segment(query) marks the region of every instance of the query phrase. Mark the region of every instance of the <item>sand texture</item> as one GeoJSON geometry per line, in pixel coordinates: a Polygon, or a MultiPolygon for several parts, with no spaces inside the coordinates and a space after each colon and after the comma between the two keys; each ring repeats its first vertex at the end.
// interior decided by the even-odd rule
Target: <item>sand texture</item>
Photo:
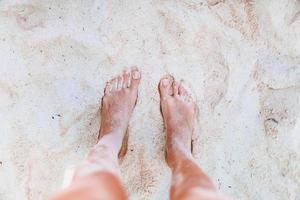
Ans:
{"type": "Polygon", "coordinates": [[[170,172],[164,160],[164,129],[159,107],[158,81],[164,75],[169,73],[188,82],[200,109],[196,131],[194,135],[194,154],[198,163],[214,179],[220,190],[228,195],[241,200],[300,200],[300,0],[294,0],[130,0],[0,0],[0,200],[46,200],[50,194],[67,184],[74,168],[85,156],[88,151],[96,142],[99,126],[99,106],[105,82],[120,72],[124,67],[139,66],[143,74],[137,105],[130,123],[128,152],[121,166],[122,176],[131,200],[167,200],[170,180],[170,172]]]}

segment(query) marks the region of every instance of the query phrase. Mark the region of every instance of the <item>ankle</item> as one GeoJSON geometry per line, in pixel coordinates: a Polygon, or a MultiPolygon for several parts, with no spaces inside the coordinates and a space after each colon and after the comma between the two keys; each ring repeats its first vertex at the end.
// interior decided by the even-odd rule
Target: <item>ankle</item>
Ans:
{"type": "Polygon", "coordinates": [[[188,126],[167,126],[166,129],[167,134],[172,135],[178,135],[191,133],[194,130],[188,126]]]}
{"type": "Polygon", "coordinates": [[[124,126],[124,127],[120,125],[120,126],[115,128],[111,127],[102,127],[101,125],[99,132],[99,139],[104,136],[107,135],[119,135],[121,136],[125,134],[126,132],[126,128],[128,127],[124,126]]]}
{"type": "Polygon", "coordinates": [[[104,130],[106,129],[100,129],[99,134],[99,140],[103,138],[105,135],[105,137],[109,136],[113,136],[122,138],[125,134],[127,132],[122,130],[124,129],[114,129],[116,130],[112,129],[108,130],[109,129],[104,130]]]}
{"type": "Polygon", "coordinates": [[[123,139],[122,133],[118,132],[113,132],[111,133],[107,133],[102,135],[98,142],[95,146],[95,148],[102,147],[104,146],[105,147],[112,150],[113,154],[119,155],[118,154],[121,148],[123,139]]]}
{"type": "Polygon", "coordinates": [[[192,142],[190,136],[189,138],[189,134],[185,133],[171,132],[167,132],[166,145],[167,151],[175,155],[179,155],[183,154],[187,156],[191,155],[192,150],[191,147],[192,144],[190,143],[192,142]]]}
{"type": "Polygon", "coordinates": [[[184,128],[178,128],[175,130],[176,129],[167,128],[166,132],[167,140],[167,145],[171,147],[175,150],[178,150],[191,152],[192,136],[192,130],[188,129],[190,128],[182,127],[184,128]]]}
{"type": "Polygon", "coordinates": [[[173,147],[176,145],[172,144],[174,145],[167,145],[166,154],[166,160],[169,166],[169,167],[173,169],[179,167],[177,166],[181,166],[183,162],[190,160],[188,161],[193,160],[193,157],[191,151],[185,147],[180,148],[176,147],[173,147]]]}

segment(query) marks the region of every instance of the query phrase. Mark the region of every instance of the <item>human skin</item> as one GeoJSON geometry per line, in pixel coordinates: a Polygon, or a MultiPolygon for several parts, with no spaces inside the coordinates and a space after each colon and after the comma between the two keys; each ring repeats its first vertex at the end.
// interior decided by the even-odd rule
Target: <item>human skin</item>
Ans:
{"type": "MultiPolygon", "coordinates": [[[[123,74],[113,79],[106,84],[104,96],[102,100],[101,117],[101,124],[98,143],[92,148],[84,162],[80,165],[76,171],[71,185],[63,191],[55,195],[51,200],[85,200],[89,199],[102,200],[126,200],[127,196],[120,179],[119,158],[126,153],[123,147],[126,142],[126,132],[130,118],[136,103],[141,74],[136,68],[129,71],[124,71],[123,74]]],[[[161,107],[166,129],[166,160],[172,172],[172,180],[170,194],[170,200],[191,200],[195,199],[212,200],[221,200],[225,199],[217,190],[209,177],[205,175],[195,162],[191,153],[191,140],[196,112],[196,105],[182,83],[175,82],[172,76],[168,76],[161,79],[159,84],[159,88],[161,99],[161,107]]]]}
{"type": "Polygon", "coordinates": [[[172,172],[172,177],[170,195],[170,200],[221,200],[226,199],[218,191],[212,181],[201,169],[196,163],[191,153],[192,143],[192,135],[197,109],[196,105],[191,96],[187,91],[182,80],[180,83],[174,80],[173,76],[167,76],[162,78],[159,84],[160,98],[161,108],[164,120],[166,131],[166,160],[172,172]]]}
{"type": "Polygon", "coordinates": [[[127,199],[126,193],[122,185],[120,178],[119,159],[119,155],[124,155],[125,153],[122,147],[123,140],[126,133],[130,117],[134,109],[137,98],[138,86],[140,81],[141,75],[138,69],[133,69],[130,71],[124,71],[123,74],[113,79],[106,84],[104,95],[102,99],[101,118],[101,125],[99,133],[99,140],[98,142],[89,153],[82,165],[76,170],[74,178],[70,186],[65,190],[55,196],[52,200],[118,200],[123,200],[127,199]]]}

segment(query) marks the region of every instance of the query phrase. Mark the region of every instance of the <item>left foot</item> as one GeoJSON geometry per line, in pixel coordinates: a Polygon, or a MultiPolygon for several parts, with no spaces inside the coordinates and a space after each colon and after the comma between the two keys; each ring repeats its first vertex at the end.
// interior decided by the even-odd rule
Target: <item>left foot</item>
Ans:
{"type": "Polygon", "coordinates": [[[141,75],[138,69],[135,68],[130,71],[124,71],[122,75],[114,78],[107,83],[105,89],[105,93],[102,100],[101,117],[101,124],[99,138],[101,138],[106,135],[112,135],[116,136],[118,140],[123,141],[129,122],[132,113],[136,103],[138,91],[138,87],[140,82],[141,75]]]}

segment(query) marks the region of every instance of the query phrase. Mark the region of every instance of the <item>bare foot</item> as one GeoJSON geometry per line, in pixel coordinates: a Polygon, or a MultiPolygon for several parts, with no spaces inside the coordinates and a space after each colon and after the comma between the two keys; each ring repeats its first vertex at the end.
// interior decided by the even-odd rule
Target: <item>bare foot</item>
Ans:
{"type": "Polygon", "coordinates": [[[123,141],[128,125],[131,115],[136,103],[138,91],[138,86],[140,82],[141,75],[138,69],[135,68],[130,71],[124,71],[122,75],[114,78],[107,83],[105,89],[105,93],[102,100],[101,117],[101,124],[99,138],[101,138],[107,135],[113,136],[119,149],[120,149],[118,141],[123,141]]]}
{"type": "Polygon", "coordinates": [[[184,84],[176,82],[170,75],[161,79],[159,86],[160,93],[161,99],[161,107],[166,129],[166,158],[168,163],[171,168],[173,164],[179,161],[180,158],[188,156],[189,158],[191,155],[191,145],[194,122],[196,114],[196,106],[191,97],[183,85],[184,84]]]}

